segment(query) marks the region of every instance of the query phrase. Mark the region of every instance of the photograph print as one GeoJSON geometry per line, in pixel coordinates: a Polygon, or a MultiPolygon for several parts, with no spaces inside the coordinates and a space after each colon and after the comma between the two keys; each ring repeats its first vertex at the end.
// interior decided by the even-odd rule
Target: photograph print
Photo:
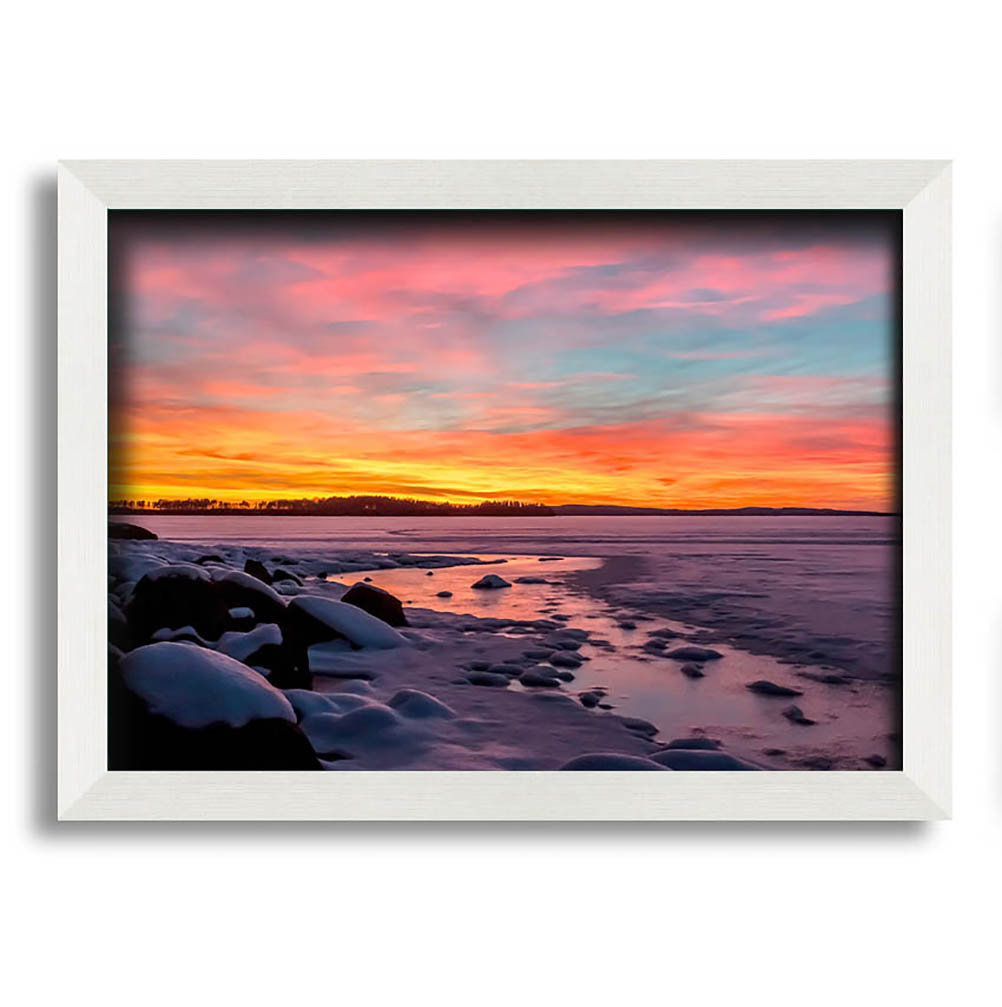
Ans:
{"type": "Polygon", "coordinates": [[[109,770],[890,771],[901,770],[901,212],[109,211],[108,764],[109,770]]]}

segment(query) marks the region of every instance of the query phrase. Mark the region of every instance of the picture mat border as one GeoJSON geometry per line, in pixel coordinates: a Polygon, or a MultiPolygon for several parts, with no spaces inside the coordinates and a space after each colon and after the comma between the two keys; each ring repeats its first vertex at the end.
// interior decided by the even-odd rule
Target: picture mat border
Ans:
{"type": "Polygon", "coordinates": [[[65,161],[58,164],[59,338],[58,385],[58,521],[58,745],[57,816],[62,820],[922,820],[949,817],[951,794],[951,397],[950,296],[951,164],[946,161],[65,161]],[[898,209],[903,211],[902,484],[903,512],[903,767],[902,771],[725,773],[393,772],[328,773],[110,772],[106,769],[107,579],[107,211],[111,209],[474,209],[831,210],[898,209]]]}

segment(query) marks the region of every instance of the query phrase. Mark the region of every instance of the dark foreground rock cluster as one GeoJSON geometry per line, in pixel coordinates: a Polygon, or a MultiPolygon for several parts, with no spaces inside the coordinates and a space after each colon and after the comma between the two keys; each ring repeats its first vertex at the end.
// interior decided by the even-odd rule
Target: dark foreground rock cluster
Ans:
{"type": "MultiPolygon", "coordinates": [[[[146,572],[134,585],[109,578],[108,758],[110,770],[319,770],[323,768],[297,721],[297,714],[280,690],[307,689],[312,685],[307,648],[317,643],[339,640],[354,648],[355,642],[301,606],[289,603],[269,585],[288,576],[250,563],[245,571],[213,565],[207,556],[205,565],[178,563],[146,572]]],[[[367,584],[357,584],[342,601],[393,627],[406,624],[399,598],[367,584]]]]}

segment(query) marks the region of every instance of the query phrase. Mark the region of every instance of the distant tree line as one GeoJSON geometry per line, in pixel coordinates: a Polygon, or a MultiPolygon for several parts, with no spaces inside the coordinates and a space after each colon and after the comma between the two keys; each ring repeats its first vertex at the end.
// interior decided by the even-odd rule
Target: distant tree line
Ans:
{"type": "Polygon", "coordinates": [[[413,499],[382,496],[350,496],[344,497],[281,499],[262,501],[224,501],[207,498],[190,498],[178,500],[125,499],[109,501],[109,514],[162,513],[182,515],[221,514],[258,514],[336,516],[440,516],[444,515],[491,516],[552,516],[555,512],[548,506],[511,500],[489,501],[473,504],[438,503],[413,499]]]}

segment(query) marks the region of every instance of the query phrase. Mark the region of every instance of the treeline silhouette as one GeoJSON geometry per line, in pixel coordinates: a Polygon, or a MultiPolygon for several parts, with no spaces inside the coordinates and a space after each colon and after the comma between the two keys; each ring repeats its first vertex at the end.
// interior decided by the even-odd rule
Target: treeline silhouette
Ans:
{"type": "Polygon", "coordinates": [[[438,503],[413,499],[382,496],[350,496],[342,497],[283,499],[260,501],[223,501],[207,498],[190,498],[179,500],[122,499],[109,502],[109,514],[163,513],[179,515],[234,514],[327,516],[441,516],[445,515],[488,516],[551,516],[555,513],[550,507],[540,504],[528,504],[513,500],[493,501],[471,504],[438,503]]]}

